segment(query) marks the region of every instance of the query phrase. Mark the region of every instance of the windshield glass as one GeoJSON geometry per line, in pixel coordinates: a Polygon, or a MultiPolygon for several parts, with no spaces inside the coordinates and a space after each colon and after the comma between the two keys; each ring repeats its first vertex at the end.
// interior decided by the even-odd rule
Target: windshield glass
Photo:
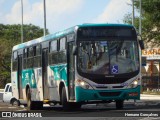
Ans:
{"type": "Polygon", "coordinates": [[[84,73],[101,74],[109,75],[114,74],[121,74],[134,72],[138,70],[139,69],[138,48],[137,43],[136,41],[124,40],[107,40],[105,41],[80,41],[78,44],[78,70],[79,70],[84,73]]]}

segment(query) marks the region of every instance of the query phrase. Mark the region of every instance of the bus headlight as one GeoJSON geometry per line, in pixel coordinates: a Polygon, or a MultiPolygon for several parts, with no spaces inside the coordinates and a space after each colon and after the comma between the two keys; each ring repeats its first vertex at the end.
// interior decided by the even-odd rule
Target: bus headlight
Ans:
{"type": "Polygon", "coordinates": [[[82,80],[78,80],[80,79],[76,80],[76,84],[84,89],[93,89],[88,83],[82,80]]]}
{"type": "Polygon", "coordinates": [[[134,80],[127,88],[134,88],[138,86],[138,80],[134,80]]]}

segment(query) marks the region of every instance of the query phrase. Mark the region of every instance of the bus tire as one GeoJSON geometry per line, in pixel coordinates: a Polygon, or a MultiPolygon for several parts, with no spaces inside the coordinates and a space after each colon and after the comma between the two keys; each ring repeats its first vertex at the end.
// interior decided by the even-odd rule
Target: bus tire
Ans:
{"type": "Polygon", "coordinates": [[[39,110],[43,109],[43,102],[41,101],[33,101],[31,100],[31,96],[30,89],[28,89],[27,92],[27,110],[39,110]]]}
{"type": "Polygon", "coordinates": [[[62,106],[64,110],[68,110],[70,107],[69,102],[68,104],[67,99],[65,87],[63,87],[62,90],[61,96],[61,100],[62,106]]]}
{"type": "Polygon", "coordinates": [[[122,100],[117,100],[116,103],[116,109],[123,109],[123,107],[124,101],[122,100]]]}
{"type": "Polygon", "coordinates": [[[31,96],[30,89],[28,89],[27,92],[27,110],[33,110],[34,108],[33,101],[31,100],[31,96]]]}

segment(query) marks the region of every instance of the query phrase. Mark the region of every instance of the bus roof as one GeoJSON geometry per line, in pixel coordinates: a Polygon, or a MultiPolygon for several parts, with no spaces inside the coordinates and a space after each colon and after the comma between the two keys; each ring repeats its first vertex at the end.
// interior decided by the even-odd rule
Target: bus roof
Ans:
{"type": "Polygon", "coordinates": [[[33,40],[31,40],[27,42],[16,45],[13,47],[13,51],[20,49],[25,48],[29,46],[33,45],[49,40],[58,38],[68,34],[71,33],[75,32],[75,30],[81,27],[92,27],[105,26],[103,27],[108,26],[117,26],[121,27],[119,26],[133,27],[132,25],[126,24],[97,24],[89,23],[85,23],[81,25],[77,25],[68,29],[58,32],[55,32],[57,33],[47,35],[33,40]]]}

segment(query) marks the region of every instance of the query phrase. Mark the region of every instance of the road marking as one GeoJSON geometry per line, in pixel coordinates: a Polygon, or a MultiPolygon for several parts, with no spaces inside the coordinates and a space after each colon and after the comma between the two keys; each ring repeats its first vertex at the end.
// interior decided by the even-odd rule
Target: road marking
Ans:
{"type": "Polygon", "coordinates": [[[27,111],[27,109],[22,109],[20,110],[15,110],[18,111],[27,111]]]}

